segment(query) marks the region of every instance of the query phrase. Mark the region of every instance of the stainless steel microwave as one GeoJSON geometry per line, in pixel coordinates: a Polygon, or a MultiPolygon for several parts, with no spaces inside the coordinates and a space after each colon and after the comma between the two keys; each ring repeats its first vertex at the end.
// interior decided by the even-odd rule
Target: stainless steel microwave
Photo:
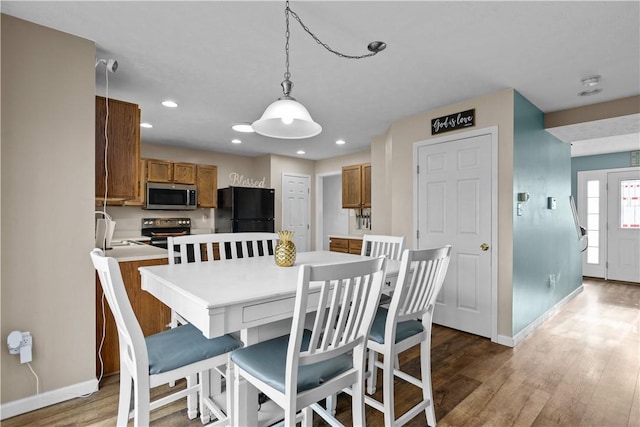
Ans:
{"type": "Polygon", "coordinates": [[[146,192],[146,209],[155,210],[191,210],[197,208],[197,187],[193,185],[156,183],[148,182],[146,192]]]}

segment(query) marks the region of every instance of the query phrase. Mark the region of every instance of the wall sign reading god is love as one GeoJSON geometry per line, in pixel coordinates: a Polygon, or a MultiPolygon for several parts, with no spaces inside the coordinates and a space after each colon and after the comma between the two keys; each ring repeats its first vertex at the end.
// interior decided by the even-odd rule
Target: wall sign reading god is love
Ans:
{"type": "Polygon", "coordinates": [[[472,109],[437,118],[431,120],[431,134],[433,135],[463,128],[475,126],[475,109],[472,109]]]}

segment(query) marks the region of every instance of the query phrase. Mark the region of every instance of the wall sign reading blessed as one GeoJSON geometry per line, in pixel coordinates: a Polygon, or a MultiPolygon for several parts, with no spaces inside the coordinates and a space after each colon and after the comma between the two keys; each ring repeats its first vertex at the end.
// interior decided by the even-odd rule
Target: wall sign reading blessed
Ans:
{"type": "Polygon", "coordinates": [[[229,175],[230,186],[252,187],[259,188],[264,188],[265,186],[266,177],[264,177],[260,180],[256,180],[251,178],[246,178],[242,175],[232,171],[229,175]]]}
{"type": "Polygon", "coordinates": [[[475,125],[475,109],[472,109],[461,112],[436,118],[431,120],[431,134],[433,135],[463,128],[470,127],[475,125]]]}

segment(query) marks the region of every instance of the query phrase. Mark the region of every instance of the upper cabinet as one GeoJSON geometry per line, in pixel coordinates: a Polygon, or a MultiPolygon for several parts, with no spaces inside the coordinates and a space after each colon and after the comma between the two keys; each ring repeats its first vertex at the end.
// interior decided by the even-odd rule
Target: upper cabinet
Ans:
{"type": "Polygon", "coordinates": [[[173,163],[169,161],[158,160],[152,159],[146,159],[147,166],[146,170],[147,174],[146,177],[146,181],[151,182],[156,182],[171,183],[173,179],[173,163]]]}
{"type": "Polygon", "coordinates": [[[197,182],[196,176],[197,172],[197,165],[190,163],[173,163],[173,182],[180,184],[196,184],[197,182]]]}
{"type": "Polygon", "coordinates": [[[197,177],[198,199],[198,207],[209,208],[217,208],[217,167],[212,165],[197,165],[197,177]]]}
{"type": "Polygon", "coordinates": [[[147,159],[147,181],[150,182],[173,183],[180,184],[196,184],[196,171],[197,165],[191,163],[175,162],[152,159],[147,159]]]}
{"type": "Polygon", "coordinates": [[[109,116],[107,124],[107,130],[105,139],[105,120],[107,112],[106,98],[96,96],[95,113],[95,198],[104,200],[105,194],[105,178],[107,182],[106,194],[108,201],[120,202],[138,197],[139,181],[140,137],[140,110],[137,105],[109,98],[108,105],[109,116]],[[107,147],[106,160],[108,175],[105,170],[105,147],[107,147]]]}
{"type": "Polygon", "coordinates": [[[371,164],[359,164],[342,167],[342,208],[371,208],[371,164]]]}

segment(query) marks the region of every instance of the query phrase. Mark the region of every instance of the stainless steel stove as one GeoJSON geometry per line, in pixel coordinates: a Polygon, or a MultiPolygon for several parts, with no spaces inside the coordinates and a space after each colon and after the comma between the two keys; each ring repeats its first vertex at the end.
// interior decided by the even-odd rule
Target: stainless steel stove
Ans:
{"type": "Polygon", "coordinates": [[[167,249],[167,238],[171,236],[179,236],[191,234],[191,218],[142,218],[141,235],[151,238],[151,245],[167,249]]]}

